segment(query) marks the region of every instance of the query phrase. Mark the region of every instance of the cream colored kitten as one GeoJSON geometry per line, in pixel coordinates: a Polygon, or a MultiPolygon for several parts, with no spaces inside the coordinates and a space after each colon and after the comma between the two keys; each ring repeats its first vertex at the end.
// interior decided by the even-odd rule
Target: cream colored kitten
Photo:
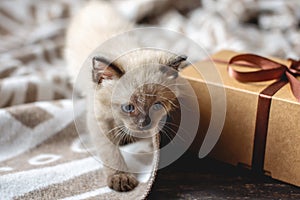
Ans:
{"type": "MultiPolygon", "coordinates": [[[[86,62],[90,64],[80,72],[83,78],[79,84],[81,92],[85,94],[87,98],[87,126],[99,156],[105,166],[104,170],[107,180],[108,186],[117,191],[127,191],[131,190],[137,186],[138,182],[135,176],[129,172],[126,164],[120,152],[119,145],[125,142],[123,140],[135,140],[141,137],[152,137],[159,132],[161,119],[169,113],[175,107],[176,97],[179,92],[176,86],[177,71],[182,62],[186,60],[186,56],[177,56],[172,53],[150,49],[136,49],[121,55],[120,53],[127,49],[138,46],[138,42],[137,38],[128,36],[125,41],[117,41],[115,45],[99,50],[96,56],[86,62]]],[[[107,3],[100,1],[88,3],[73,20],[67,32],[66,57],[71,76],[74,80],[78,74],[84,62],[92,52],[97,47],[107,39],[119,33],[132,29],[134,25],[125,20],[107,3]]]]}

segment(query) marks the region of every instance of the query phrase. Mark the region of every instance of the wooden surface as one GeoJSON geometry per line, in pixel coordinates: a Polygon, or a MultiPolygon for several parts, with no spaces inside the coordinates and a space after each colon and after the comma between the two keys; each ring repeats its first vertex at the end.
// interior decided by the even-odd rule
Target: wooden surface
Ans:
{"type": "Polygon", "coordinates": [[[233,199],[300,199],[300,188],[278,181],[272,179],[266,176],[259,176],[246,169],[235,167],[207,158],[201,160],[195,155],[189,154],[185,154],[178,160],[171,165],[158,171],[157,177],[151,192],[147,199],[152,200],[181,199],[233,199]]]}

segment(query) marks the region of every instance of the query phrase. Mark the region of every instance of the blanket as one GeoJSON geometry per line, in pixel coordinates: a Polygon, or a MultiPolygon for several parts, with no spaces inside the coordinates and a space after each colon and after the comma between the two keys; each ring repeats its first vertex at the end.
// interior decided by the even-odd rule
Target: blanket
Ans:
{"type": "MultiPolygon", "coordinates": [[[[1,36],[0,45],[0,108],[0,200],[13,199],[141,199],[145,197],[152,184],[155,170],[156,164],[151,162],[154,157],[150,157],[150,162],[142,159],[136,161],[140,161],[140,168],[149,168],[148,172],[136,174],[140,183],[136,189],[131,192],[125,193],[116,192],[107,187],[102,170],[103,164],[95,159],[87,146],[88,134],[84,133],[78,134],[74,121],[75,118],[84,116],[85,106],[81,105],[75,114],[73,113],[72,88],[69,82],[63,57],[64,31],[67,26],[70,17],[79,8],[83,1],[44,1],[20,1],[4,1],[0,3],[0,32],[1,36]]],[[[138,149],[146,144],[132,144],[122,147],[126,150],[134,149],[137,153],[146,149],[138,149]]],[[[125,160],[131,160],[127,156],[125,160]]]]}
{"type": "MultiPolygon", "coordinates": [[[[72,86],[69,82],[63,55],[65,31],[70,19],[88,0],[45,0],[41,1],[23,0],[0,1],[0,199],[144,199],[150,190],[155,177],[158,161],[158,152],[154,151],[157,147],[153,146],[147,150],[155,152],[151,155],[150,163],[143,159],[135,158],[140,164],[140,168],[151,169],[146,172],[137,174],[140,184],[135,190],[127,193],[114,192],[106,186],[102,171],[102,163],[96,160],[86,144],[90,144],[86,132],[78,133],[74,120],[83,117],[85,112],[84,106],[79,107],[79,112],[73,113],[72,86]]],[[[300,39],[299,24],[300,15],[299,10],[299,1],[295,0],[288,1],[280,0],[272,3],[268,1],[246,0],[237,1],[233,0],[189,0],[185,1],[177,0],[149,0],[145,1],[133,0],[112,0],[119,12],[126,18],[135,22],[140,26],[151,25],[168,28],[177,31],[190,38],[203,47],[209,54],[223,48],[239,51],[244,51],[276,56],[297,58],[300,54],[299,43],[300,39]]],[[[125,150],[134,149],[141,152],[140,147],[146,145],[143,143],[124,146],[125,150]]],[[[169,46],[178,44],[184,51],[189,52],[189,48],[186,44],[170,42],[169,46]]],[[[207,54],[199,54],[190,59],[194,61],[204,58],[207,54]]],[[[129,164],[132,158],[126,158],[129,164]]]]}

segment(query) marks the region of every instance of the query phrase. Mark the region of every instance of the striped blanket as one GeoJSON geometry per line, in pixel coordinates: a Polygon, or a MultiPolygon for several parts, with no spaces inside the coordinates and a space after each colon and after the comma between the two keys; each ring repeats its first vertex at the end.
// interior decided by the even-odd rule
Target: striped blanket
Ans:
{"type": "MultiPolygon", "coordinates": [[[[89,139],[85,133],[77,134],[74,118],[83,117],[85,110],[81,109],[73,115],[72,88],[68,81],[65,64],[63,59],[64,33],[71,15],[78,10],[84,1],[57,0],[51,1],[40,1],[21,0],[17,1],[0,1],[0,124],[0,200],[13,199],[107,199],[141,199],[145,197],[152,184],[154,175],[152,168],[157,164],[140,160],[141,166],[151,169],[148,173],[138,174],[137,176],[140,182],[139,186],[133,191],[126,193],[115,192],[108,188],[102,173],[102,164],[94,158],[83,143],[89,139]]],[[[146,144],[135,143],[125,146],[124,148],[137,150],[146,144]]]]}

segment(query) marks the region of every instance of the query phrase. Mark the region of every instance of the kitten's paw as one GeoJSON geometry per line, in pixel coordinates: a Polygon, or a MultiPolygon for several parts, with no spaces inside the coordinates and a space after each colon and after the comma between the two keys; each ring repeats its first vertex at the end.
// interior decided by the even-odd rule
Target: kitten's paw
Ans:
{"type": "Polygon", "coordinates": [[[137,180],[132,174],[124,172],[119,172],[117,173],[112,175],[107,178],[107,182],[108,186],[112,189],[120,192],[124,192],[129,191],[133,189],[138,185],[138,181],[137,180]]]}

